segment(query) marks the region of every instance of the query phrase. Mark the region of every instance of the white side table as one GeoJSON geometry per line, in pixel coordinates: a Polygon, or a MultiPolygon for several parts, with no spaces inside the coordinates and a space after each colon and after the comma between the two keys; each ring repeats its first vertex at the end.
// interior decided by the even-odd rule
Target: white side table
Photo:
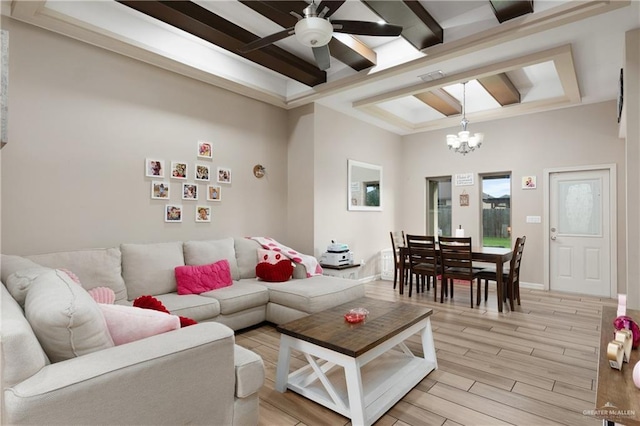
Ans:
{"type": "Polygon", "coordinates": [[[360,264],[347,265],[343,266],[337,266],[322,264],[319,265],[323,268],[323,275],[332,276],[348,279],[358,280],[360,271],[360,264]]]}

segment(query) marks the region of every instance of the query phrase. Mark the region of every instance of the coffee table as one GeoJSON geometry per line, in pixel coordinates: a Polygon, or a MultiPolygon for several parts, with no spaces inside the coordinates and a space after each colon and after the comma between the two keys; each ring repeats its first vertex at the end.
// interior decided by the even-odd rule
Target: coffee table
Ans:
{"type": "Polygon", "coordinates": [[[365,297],[276,327],[281,334],[275,389],[280,392],[285,392],[287,388],[351,419],[353,425],[371,425],[433,370],[438,368],[430,321],[431,309],[417,305],[379,300],[365,297]],[[349,310],[358,307],[367,308],[369,314],[364,322],[353,324],[347,322],[343,317],[349,310]],[[292,350],[301,351],[308,364],[289,374],[289,365],[292,350]],[[415,333],[420,333],[423,356],[415,356],[404,342],[415,333]]]}

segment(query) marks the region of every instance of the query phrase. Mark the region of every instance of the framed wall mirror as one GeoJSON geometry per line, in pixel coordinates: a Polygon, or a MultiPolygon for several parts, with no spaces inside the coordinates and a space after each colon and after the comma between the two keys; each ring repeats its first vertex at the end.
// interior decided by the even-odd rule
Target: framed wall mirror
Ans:
{"type": "Polygon", "coordinates": [[[382,211],[381,195],[382,181],[382,166],[371,164],[353,160],[348,160],[348,210],[353,211],[382,211]]]}

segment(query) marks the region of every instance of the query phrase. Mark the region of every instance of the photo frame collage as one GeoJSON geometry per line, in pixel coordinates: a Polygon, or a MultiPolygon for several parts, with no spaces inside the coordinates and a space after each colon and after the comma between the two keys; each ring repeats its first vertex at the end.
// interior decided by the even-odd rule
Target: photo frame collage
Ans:
{"type": "MultiPolygon", "coordinates": [[[[166,167],[165,160],[156,158],[145,158],[145,176],[151,178],[151,199],[170,201],[173,195],[171,180],[182,181],[180,188],[180,200],[189,202],[193,201],[222,202],[222,184],[231,184],[232,170],[226,167],[217,167],[213,176],[213,166],[202,161],[213,160],[213,150],[211,142],[197,141],[197,157],[200,161],[192,165],[185,161],[170,161],[168,171],[166,167]],[[200,184],[206,184],[203,190],[200,184]],[[192,177],[192,181],[188,180],[192,177]]],[[[164,221],[170,223],[182,222],[184,214],[183,205],[178,203],[170,203],[165,205],[164,213],[164,221]]],[[[211,204],[195,204],[195,222],[211,222],[212,212],[211,204]]]]}

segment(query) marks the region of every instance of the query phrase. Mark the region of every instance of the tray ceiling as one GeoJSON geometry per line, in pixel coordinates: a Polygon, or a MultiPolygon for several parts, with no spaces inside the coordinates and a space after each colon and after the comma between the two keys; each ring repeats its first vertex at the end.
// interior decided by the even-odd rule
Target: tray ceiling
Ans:
{"type": "Polygon", "coordinates": [[[289,11],[300,13],[307,3],[301,0],[279,1],[238,0],[194,1],[15,1],[2,3],[3,14],[200,80],[287,109],[317,102],[400,134],[458,126],[461,112],[462,82],[468,81],[466,95],[467,117],[475,122],[564,107],[586,102],[598,102],[615,98],[617,76],[623,60],[624,32],[640,26],[639,3],[626,0],[595,1],[505,1],[345,0],[320,2],[320,10],[326,5],[332,20],[382,21],[403,26],[402,35],[395,37],[377,37],[335,33],[329,45],[331,56],[330,68],[326,72],[318,69],[311,50],[291,36],[262,49],[243,54],[238,49],[246,43],[293,26],[297,20],[289,11]]]}

